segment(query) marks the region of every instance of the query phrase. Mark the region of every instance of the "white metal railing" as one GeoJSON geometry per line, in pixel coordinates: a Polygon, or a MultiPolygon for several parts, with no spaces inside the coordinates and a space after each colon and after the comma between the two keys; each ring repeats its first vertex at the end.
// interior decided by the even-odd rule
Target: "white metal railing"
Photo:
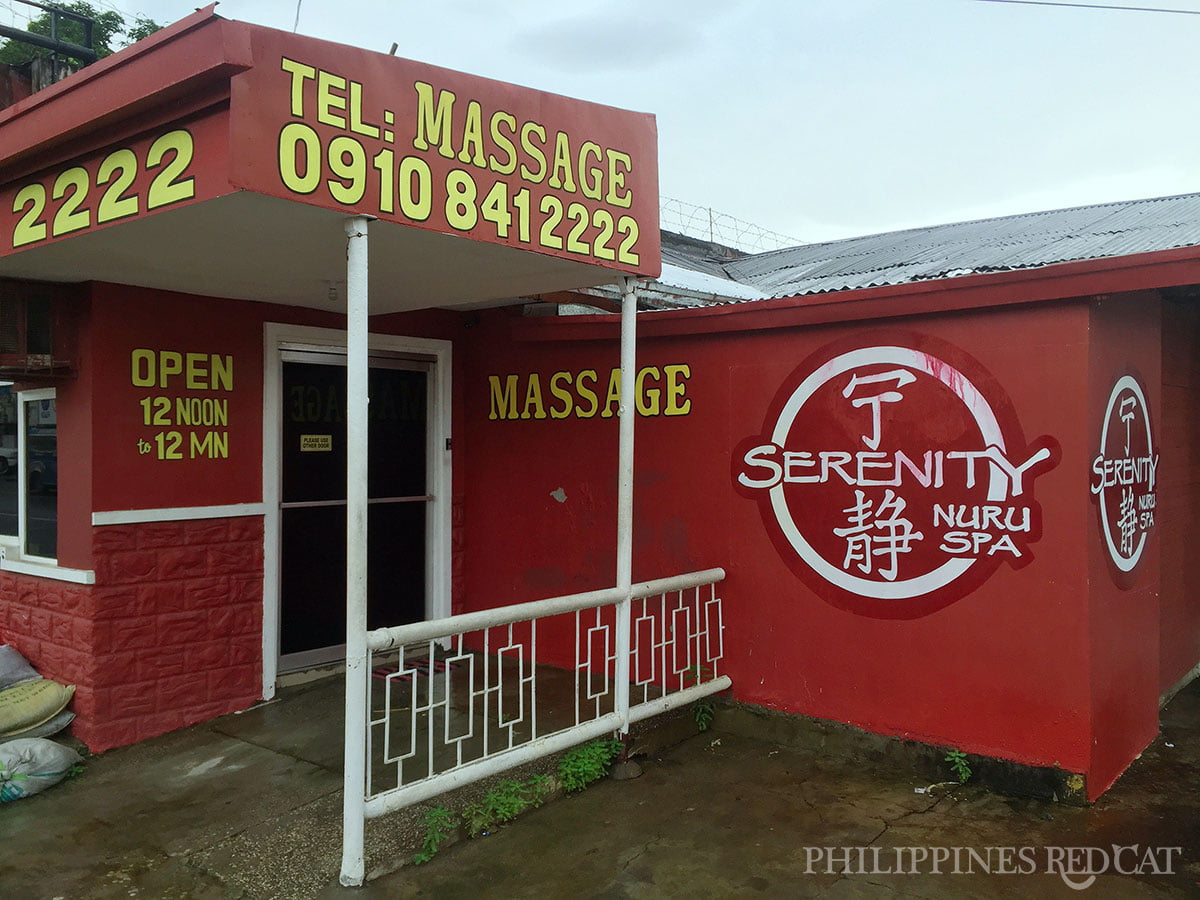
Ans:
{"type": "Polygon", "coordinates": [[[617,588],[565,596],[368,632],[369,711],[361,745],[346,751],[361,753],[365,766],[363,816],[373,818],[607,733],[627,730],[630,724],[731,687],[730,679],[717,671],[724,654],[722,604],[715,587],[726,575],[717,568],[632,585],[628,592],[617,588]],[[628,625],[627,640],[617,639],[623,604],[628,625]]]}

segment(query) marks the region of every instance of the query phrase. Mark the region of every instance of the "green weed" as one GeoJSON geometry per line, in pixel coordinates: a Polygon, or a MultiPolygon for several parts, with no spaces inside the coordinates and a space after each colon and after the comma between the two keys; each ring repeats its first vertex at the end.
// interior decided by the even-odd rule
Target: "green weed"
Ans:
{"type": "Polygon", "coordinates": [[[413,855],[413,863],[417,865],[423,864],[431,860],[437,853],[440,845],[455,831],[455,824],[453,814],[444,807],[438,806],[427,811],[424,818],[426,828],[422,847],[413,855]]]}
{"type": "Polygon", "coordinates": [[[485,795],[481,800],[466,807],[461,815],[469,833],[473,836],[492,831],[496,825],[510,821],[526,809],[539,807],[551,789],[550,778],[541,774],[523,782],[512,780],[503,781],[485,795]]]}
{"type": "Polygon", "coordinates": [[[967,756],[963,751],[955,749],[949,750],[944,759],[950,766],[955,776],[961,784],[968,781],[972,774],[972,770],[968,761],[967,756]]]}
{"type": "Polygon", "coordinates": [[[605,775],[610,764],[622,749],[622,743],[618,740],[598,739],[566,752],[559,763],[558,770],[559,780],[565,792],[570,793],[577,792],[605,775]]]}

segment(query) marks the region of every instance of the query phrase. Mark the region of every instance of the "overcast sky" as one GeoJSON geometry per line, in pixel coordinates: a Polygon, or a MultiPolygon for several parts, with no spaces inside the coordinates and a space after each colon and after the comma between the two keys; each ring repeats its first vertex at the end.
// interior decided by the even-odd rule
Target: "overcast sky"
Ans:
{"type": "MultiPolygon", "coordinates": [[[[299,32],[385,52],[396,40],[400,56],[658,115],[661,193],[722,211],[806,242],[972,218],[1200,190],[1200,15],[1064,8],[971,0],[562,0],[391,0],[301,0],[299,32]]],[[[292,30],[296,0],[226,0],[217,9],[225,17],[292,30]]],[[[119,9],[167,22],[189,13],[196,3],[163,0],[111,0],[119,9]]],[[[1095,0],[1200,11],[1200,0],[1095,0]]]]}

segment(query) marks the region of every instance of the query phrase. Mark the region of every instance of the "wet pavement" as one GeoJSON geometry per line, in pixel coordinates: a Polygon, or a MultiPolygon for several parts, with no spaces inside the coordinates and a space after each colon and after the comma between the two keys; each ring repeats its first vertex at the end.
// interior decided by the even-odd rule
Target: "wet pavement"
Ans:
{"type": "MultiPolygon", "coordinates": [[[[889,898],[1200,898],[1200,681],[1178,695],[1164,711],[1162,733],[1112,790],[1089,808],[1002,796],[972,785],[934,787],[899,765],[768,742],[753,733],[753,718],[719,711],[714,729],[645,755],[637,780],[599,782],[581,793],[556,799],[483,837],[458,840],[424,866],[405,865],[356,890],[335,886],[340,853],[340,681],[333,679],[286,690],[278,702],[90,759],[83,775],[35,797],[0,807],[0,898],[7,900],[106,900],[110,898],[292,900],[427,898],[889,898]]],[[[387,870],[410,856],[420,838],[419,809],[370,823],[368,869],[387,870]]],[[[675,719],[662,735],[690,731],[687,720],[675,719]]],[[[455,794],[445,802],[453,809],[465,801],[455,794]]]]}

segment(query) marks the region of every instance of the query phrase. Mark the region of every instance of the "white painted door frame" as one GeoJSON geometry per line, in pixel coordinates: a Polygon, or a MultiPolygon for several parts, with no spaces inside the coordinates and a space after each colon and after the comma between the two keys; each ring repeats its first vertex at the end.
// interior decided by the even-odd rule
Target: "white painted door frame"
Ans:
{"type": "MultiPolygon", "coordinates": [[[[263,649],[263,698],[274,697],[278,675],[280,627],[280,523],[282,399],[282,352],[292,350],[346,354],[346,331],[278,323],[264,324],[263,441],[264,564],[262,645],[263,649]]],[[[452,411],[451,376],[451,341],[384,334],[370,334],[370,351],[414,358],[430,362],[427,433],[428,489],[433,498],[426,506],[426,618],[441,618],[451,614],[451,521],[452,493],[450,436],[452,411]]]]}

